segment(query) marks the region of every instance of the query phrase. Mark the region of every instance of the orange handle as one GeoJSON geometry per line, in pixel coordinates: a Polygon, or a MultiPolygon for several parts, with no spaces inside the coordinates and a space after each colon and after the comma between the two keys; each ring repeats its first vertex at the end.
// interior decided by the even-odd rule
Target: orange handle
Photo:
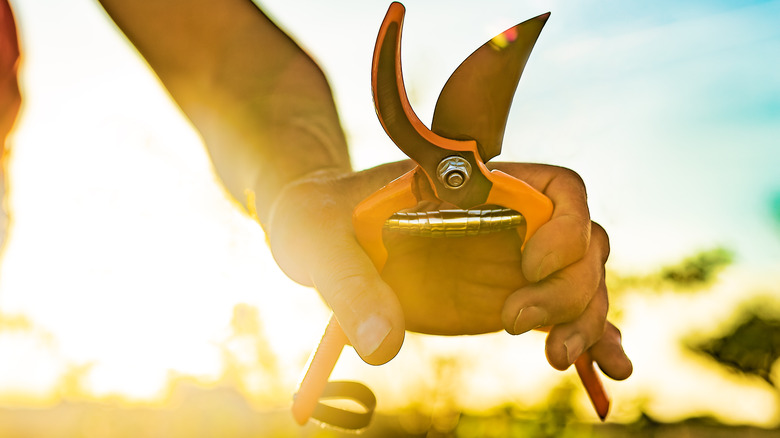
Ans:
{"type": "MultiPolygon", "coordinates": [[[[353,214],[353,221],[356,237],[380,273],[387,259],[387,253],[382,240],[382,228],[387,218],[397,211],[416,205],[417,200],[412,190],[414,170],[401,176],[367,198],[358,205],[353,214]]],[[[305,424],[311,417],[326,386],[330,375],[336,364],[343,348],[349,341],[335,318],[332,316],[321,341],[311,358],[294,399],[292,407],[293,416],[300,425],[305,424]]]]}
{"type": "Polygon", "coordinates": [[[357,239],[366,253],[368,254],[376,268],[381,273],[387,259],[387,251],[382,240],[382,232],[385,221],[393,214],[406,208],[414,207],[419,201],[413,191],[413,185],[416,169],[415,169],[394,180],[358,204],[353,213],[353,225],[357,239]]]}
{"type": "MultiPolygon", "coordinates": [[[[609,397],[594,366],[592,357],[588,351],[584,351],[574,362],[575,368],[582,383],[590,399],[599,418],[604,421],[609,411],[610,403],[609,397]]],[[[549,332],[551,326],[545,326],[538,329],[540,331],[549,332]]]]}
{"type": "Polygon", "coordinates": [[[348,339],[333,315],[332,316],[319,345],[311,357],[305,374],[300,383],[292,405],[293,417],[298,424],[304,425],[312,415],[327,383],[329,377],[337,362],[343,347],[349,343],[348,339]]]}
{"type": "Polygon", "coordinates": [[[493,204],[512,209],[522,214],[526,222],[526,231],[524,236],[519,236],[524,240],[521,249],[525,249],[525,244],[538,229],[552,217],[553,207],[551,200],[525,182],[498,170],[484,173],[493,184],[487,200],[487,204],[493,204]]]}
{"type": "Polygon", "coordinates": [[[601,381],[595,369],[590,353],[586,351],[576,360],[574,364],[581,381],[587,392],[597,414],[602,421],[604,421],[609,412],[610,402],[609,398],[601,381]]]}

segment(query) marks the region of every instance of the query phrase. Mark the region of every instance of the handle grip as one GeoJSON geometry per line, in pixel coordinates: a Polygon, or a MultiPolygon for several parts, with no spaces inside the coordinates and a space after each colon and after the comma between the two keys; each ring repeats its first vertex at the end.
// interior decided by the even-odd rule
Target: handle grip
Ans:
{"type": "Polygon", "coordinates": [[[319,345],[311,357],[305,374],[294,397],[292,408],[292,413],[295,420],[299,425],[305,425],[310,418],[344,429],[355,430],[366,427],[369,423],[376,405],[376,398],[369,388],[362,384],[356,382],[328,381],[329,377],[337,362],[343,347],[350,343],[336,319],[332,316],[319,345]],[[325,404],[320,401],[325,399],[349,399],[363,406],[365,412],[357,412],[339,408],[325,404]]]}
{"type": "Polygon", "coordinates": [[[334,316],[332,316],[318,346],[310,358],[305,374],[300,383],[292,404],[292,412],[296,422],[301,425],[305,424],[312,415],[326,386],[329,377],[336,364],[344,346],[348,344],[347,338],[334,316]]]}
{"type": "MultiPolygon", "coordinates": [[[[349,429],[358,429],[368,424],[375,405],[375,398],[369,389],[360,384],[349,382],[328,382],[329,377],[338,360],[343,347],[350,342],[335,318],[332,316],[321,341],[311,358],[294,399],[292,407],[293,416],[298,424],[303,425],[311,418],[319,419],[324,422],[349,429]],[[340,410],[320,403],[319,400],[330,396],[326,393],[330,384],[347,384],[352,390],[345,391],[333,390],[340,397],[351,398],[366,407],[366,414],[361,414],[340,410]],[[351,416],[359,415],[357,421],[343,419],[351,416]],[[366,390],[359,389],[356,385],[360,386],[366,390]],[[323,415],[316,414],[325,411],[323,415]]],[[[382,228],[386,219],[397,211],[414,206],[418,201],[412,190],[414,171],[410,171],[390,183],[360,203],[356,208],[353,215],[353,221],[356,237],[380,273],[387,259],[387,252],[382,241],[382,228]]]]}
{"type": "Polygon", "coordinates": [[[609,412],[610,402],[609,398],[601,381],[595,369],[590,353],[586,351],[574,363],[576,370],[585,389],[590,399],[599,418],[604,421],[609,412]]]}
{"type": "Polygon", "coordinates": [[[378,272],[382,272],[387,259],[387,251],[382,240],[382,232],[385,222],[392,214],[404,209],[413,207],[419,202],[413,190],[414,179],[417,167],[389,183],[385,186],[365,199],[357,205],[353,213],[353,225],[357,240],[371,259],[378,272]]]}
{"type": "Polygon", "coordinates": [[[551,219],[553,211],[552,200],[523,181],[497,170],[493,170],[485,174],[493,184],[487,199],[487,204],[494,204],[514,210],[522,214],[526,222],[525,236],[520,236],[523,242],[521,249],[524,249],[527,242],[542,225],[551,219]]]}
{"type": "MultiPolygon", "coordinates": [[[[604,421],[609,412],[610,400],[608,395],[598,374],[595,369],[592,357],[589,351],[585,351],[575,360],[574,365],[581,382],[586,391],[599,418],[604,421]]],[[[537,329],[541,331],[549,332],[551,326],[547,326],[537,329]]]]}

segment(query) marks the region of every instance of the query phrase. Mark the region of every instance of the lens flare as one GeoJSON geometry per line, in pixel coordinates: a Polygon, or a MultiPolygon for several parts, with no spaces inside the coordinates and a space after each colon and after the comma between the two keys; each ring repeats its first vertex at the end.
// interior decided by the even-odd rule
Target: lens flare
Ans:
{"type": "Polygon", "coordinates": [[[492,46],[498,50],[506,48],[506,47],[517,39],[517,29],[514,27],[508,29],[502,33],[492,38],[490,42],[492,46]]]}

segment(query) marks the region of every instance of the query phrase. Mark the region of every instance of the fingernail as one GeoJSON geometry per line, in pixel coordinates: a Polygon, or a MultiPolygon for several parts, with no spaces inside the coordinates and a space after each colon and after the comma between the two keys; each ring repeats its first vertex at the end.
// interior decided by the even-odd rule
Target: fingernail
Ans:
{"type": "Polygon", "coordinates": [[[565,341],[564,342],[564,346],[566,350],[568,364],[572,364],[579,358],[583,351],[584,347],[584,340],[580,334],[574,334],[565,341]]]}
{"type": "Polygon", "coordinates": [[[513,327],[513,335],[521,334],[536,328],[540,327],[545,324],[547,317],[547,312],[541,308],[532,306],[521,309],[516,318],[513,327]]]}
{"type": "Polygon", "coordinates": [[[559,268],[559,256],[555,253],[549,253],[542,259],[537,270],[537,276],[536,281],[539,281],[545,278],[554,272],[559,268]]]}
{"type": "Polygon", "coordinates": [[[363,356],[368,356],[374,353],[379,347],[388,335],[392,328],[388,320],[378,315],[372,315],[360,324],[357,331],[357,344],[359,350],[363,356]]]}

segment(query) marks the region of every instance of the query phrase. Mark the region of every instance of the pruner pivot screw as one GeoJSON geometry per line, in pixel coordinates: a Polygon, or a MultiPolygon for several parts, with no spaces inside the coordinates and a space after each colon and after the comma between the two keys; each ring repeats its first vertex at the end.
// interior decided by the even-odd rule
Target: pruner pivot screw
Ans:
{"type": "Polygon", "coordinates": [[[444,158],[439,164],[437,168],[437,175],[439,179],[447,188],[456,189],[463,187],[470,177],[471,169],[469,162],[460,156],[455,155],[444,158]]]}

